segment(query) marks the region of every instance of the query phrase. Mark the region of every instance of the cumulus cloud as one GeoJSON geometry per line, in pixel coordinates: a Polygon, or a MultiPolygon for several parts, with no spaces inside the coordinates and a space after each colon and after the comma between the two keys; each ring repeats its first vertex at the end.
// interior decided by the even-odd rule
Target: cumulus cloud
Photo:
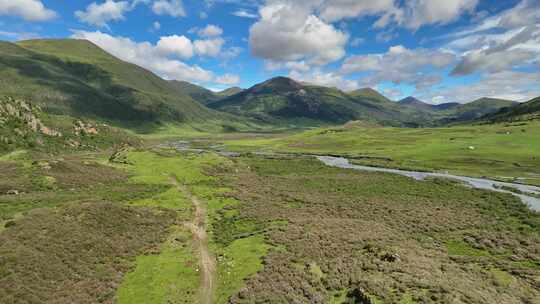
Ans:
{"type": "Polygon", "coordinates": [[[161,53],[166,55],[173,54],[179,57],[183,58],[188,59],[192,57],[194,53],[194,48],[191,40],[184,36],[173,35],[169,36],[161,37],[156,46],[157,50],[161,53]]]}
{"type": "Polygon", "coordinates": [[[358,81],[346,79],[343,76],[333,72],[327,72],[321,71],[318,67],[310,72],[304,73],[294,70],[289,73],[289,77],[294,79],[298,81],[309,83],[322,86],[333,87],[346,91],[350,91],[358,89],[360,87],[358,81]]]}
{"type": "Polygon", "coordinates": [[[338,60],[345,55],[344,47],[348,39],[347,35],[330,24],[326,23],[300,4],[288,3],[268,4],[260,9],[260,20],[251,27],[249,41],[251,49],[253,55],[265,59],[279,61],[307,60],[312,64],[324,64],[338,60]]]}
{"type": "Polygon", "coordinates": [[[76,11],[75,16],[82,22],[100,27],[108,27],[107,22],[112,21],[119,21],[125,19],[124,14],[132,8],[127,1],[122,1],[116,2],[112,0],[108,0],[101,4],[94,2],[87,6],[85,11],[76,11]]]}
{"type": "Polygon", "coordinates": [[[219,36],[223,34],[223,29],[218,26],[210,24],[205,27],[201,29],[198,30],[198,35],[204,37],[212,37],[219,36]]]}
{"type": "Polygon", "coordinates": [[[156,31],[160,30],[161,28],[161,24],[159,22],[155,21],[152,26],[153,30],[156,31]]]}
{"type": "Polygon", "coordinates": [[[125,61],[139,65],[167,79],[172,79],[199,82],[211,82],[214,78],[213,73],[202,68],[196,65],[189,65],[179,60],[169,57],[170,54],[166,54],[156,46],[148,42],[136,42],[128,38],[114,36],[98,31],[94,32],[80,31],[73,31],[72,38],[89,40],[113,55],[125,61]]]}
{"type": "Polygon", "coordinates": [[[217,84],[226,85],[235,85],[239,83],[240,81],[240,77],[237,75],[229,74],[225,74],[221,76],[220,76],[215,79],[215,81],[217,84]]]}
{"type": "Polygon", "coordinates": [[[152,5],[152,10],[155,14],[160,15],[168,15],[174,17],[185,17],[186,13],[182,1],[178,0],[155,0],[152,5]]]}
{"type": "Polygon", "coordinates": [[[418,88],[427,87],[441,82],[441,77],[432,73],[432,70],[442,69],[448,66],[455,61],[455,55],[450,53],[436,50],[424,49],[418,49],[410,50],[400,45],[389,48],[388,53],[380,54],[373,54],[352,56],[347,58],[341,66],[341,72],[345,74],[360,72],[366,72],[370,74],[362,80],[367,84],[373,86],[380,82],[389,81],[398,84],[403,83],[416,85],[418,88]]]}
{"type": "Polygon", "coordinates": [[[222,47],[225,42],[224,39],[220,38],[213,38],[215,39],[195,40],[193,44],[195,52],[200,55],[202,56],[206,56],[215,57],[219,55],[221,51],[222,47]]]}
{"type": "Polygon", "coordinates": [[[28,21],[45,21],[50,20],[57,17],[57,13],[50,9],[46,8],[40,0],[0,0],[0,15],[17,16],[22,18],[28,21]]]}

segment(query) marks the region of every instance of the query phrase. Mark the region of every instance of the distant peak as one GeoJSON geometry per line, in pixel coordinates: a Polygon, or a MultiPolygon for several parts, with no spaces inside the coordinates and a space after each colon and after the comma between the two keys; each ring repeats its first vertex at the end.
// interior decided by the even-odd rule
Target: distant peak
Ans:
{"type": "Polygon", "coordinates": [[[287,77],[280,76],[276,77],[270,79],[251,88],[250,91],[255,92],[264,92],[268,91],[285,92],[295,91],[303,88],[304,86],[300,83],[292,79],[287,77]]]}
{"type": "Polygon", "coordinates": [[[387,102],[390,101],[387,97],[383,95],[376,90],[368,87],[364,88],[363,88],[350,92],[349,95],[356,97],[360,97],[374,100],[379,101],[383,101],[387,102]]]}
{"type": "Polygon", "coordinates": [[[404,104],[426,104],[426,103],[412,96],[409,96],[405,98],[398,101],[399,103],[404,104]]]}
{"type": "Polygon", "coordinates": [[[283,84],[296,85],[300,85],[300,83],[290,78],[282,76],[278,76],[270,79],[262,83],[265,84],[283,84]]]}

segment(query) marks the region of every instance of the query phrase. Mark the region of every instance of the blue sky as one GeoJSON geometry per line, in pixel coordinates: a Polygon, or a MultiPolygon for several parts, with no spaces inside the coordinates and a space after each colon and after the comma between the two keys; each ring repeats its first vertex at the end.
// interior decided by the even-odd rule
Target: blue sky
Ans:
{"type": "Polygon", "coordinates": [[[75,1],[53,0],[0,0],[0,39],[13,41],[36,38],[67,38],[88,39],[119,58],[143,66],[164,78],[190,81],[214,90],[235,86],[248,87],[271,77],[281,75],[316,84],[337,87],[346,91],[372,86],[394,100],[411,95],[430,103],[466,102],[485,96],[513,99],[523,101],[540,95],[540,0],[378,0],[305,0],[301,1],[285,0],[82,0],[75,1]]]}

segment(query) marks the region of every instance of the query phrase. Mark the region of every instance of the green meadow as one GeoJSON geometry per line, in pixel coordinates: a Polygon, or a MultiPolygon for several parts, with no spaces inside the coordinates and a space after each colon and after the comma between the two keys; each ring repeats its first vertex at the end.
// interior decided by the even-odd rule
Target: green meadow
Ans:
{"type": "Polygon", "coordinates": [[[439,128],[426,128],[416,129],[351,126],[317,129],[296,134],[262,139],[250,137],[224,141],[230,150],[241,151],[268,151],[297,153],[341,155],[353,159],[355,163],[385,167],[419,170],[447,172],[470,176],[486,176],[491,178],[540,185],[540,121],[526,121],[521,122],[487,125],[470,125],[439,128]]]}

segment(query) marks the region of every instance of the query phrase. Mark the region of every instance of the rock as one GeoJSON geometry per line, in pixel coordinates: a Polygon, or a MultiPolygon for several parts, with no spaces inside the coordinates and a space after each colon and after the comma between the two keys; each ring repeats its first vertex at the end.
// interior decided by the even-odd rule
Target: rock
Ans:
{"type": "Polygon", "coordinates": [[[401,260],[401,258],[399,254],[395,253],[386,253],[380,258],[384,261],[391,262],[400,262],[401,260]]]}
{"type": "Polygon", "coordinates": [[[516,262],[521,260],[521,258],[519,256],[515,255],[511,255],[510,258],[510,260],[515,261],[516,261],[516,262]]]}
{"type": "Polygon", "coordinates": [[[18,195],[20,194],[18,190],[17,190],[11,189],[13,190],[9,190],[5,193],[8,195],[18,195]]]}
{"type": "Polygon", "coordinates": [[[99,134],[98,130],[96,126],[91,124],[92,123],[86,123],[80,120],[77,120],[74,124],[74,131],[75,135],[79,136],[84,135],[95,135],[99,134]]]}

